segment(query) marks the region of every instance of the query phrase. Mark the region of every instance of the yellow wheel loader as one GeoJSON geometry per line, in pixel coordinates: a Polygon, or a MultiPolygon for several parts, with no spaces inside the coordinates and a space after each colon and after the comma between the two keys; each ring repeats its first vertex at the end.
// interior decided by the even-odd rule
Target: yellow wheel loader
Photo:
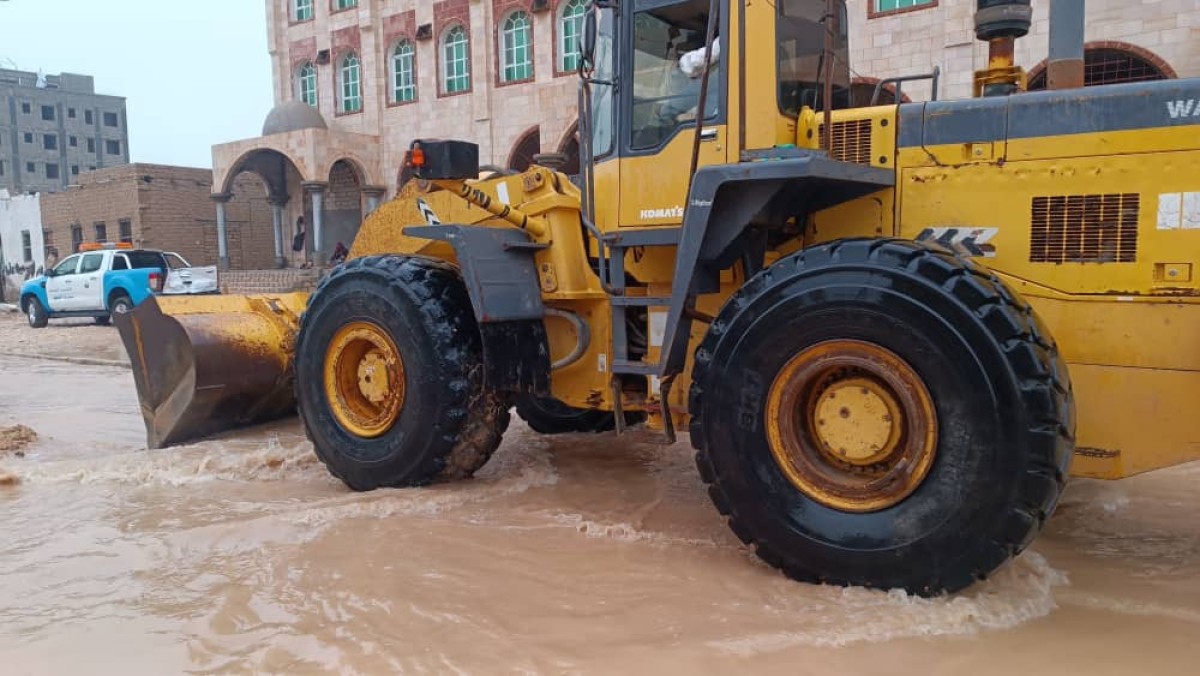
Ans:
{"type": "Polygon", "coordinates": [[[485,463],[500,441],[513,406],[542,432],[627,430],[630,416],[646,416],[634,433],[674,441],[676,430],[689,430],[701,477],[732,530],[767,562],[797,580],[941,594],[987,577],[1029,545],[1054,509],[1068,474],[1115,479],[1197,458],[1198,422],[1190,410],[1200,379],[1200,80],[1177,80],[1026,94],[1011,46],[1030,26],[1030,2],[979,1],[975,33],[991,47],[973,99],[850,108],[845,3],[825,0],[597,0],[585,24],[580,97],[581,177],[542,168],[479,178],[478,147],[466,141],[417,140],[405,160],[415,179],[365,220],[347,262],[327,274],[313,295],[159,299],[132,312],[119,327],[132,359],[152,448],[298,410],[316,452],[332,472],[357,491],[466,477],[485,463]]]}

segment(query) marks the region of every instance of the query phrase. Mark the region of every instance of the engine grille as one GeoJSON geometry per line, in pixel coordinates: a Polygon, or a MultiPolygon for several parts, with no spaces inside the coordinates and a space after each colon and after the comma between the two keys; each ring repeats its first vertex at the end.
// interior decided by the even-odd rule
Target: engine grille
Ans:
{"type": "MultiPolygon", "coordinates": [[[[838,122],[834,122],[832,126],[831,150],[830,156],[836,160],[867,165],[871,164],[872,151],[871,142],[871,120],[867,119],[838,122]]],[[[824,124],[820,124],[818,132],[819,138],[824,139],[824,124]]]]}
{"type": "Polygon", "coordinates": [[[1138,237],[1139,195],[1135,193],[1067,195],[1033,197],[1031,208],[1031,228],[1030,261],[1054,263],[1075,262],[1093,262],[1097,263],[1132,262],[1136,260],[1138,237]]]}

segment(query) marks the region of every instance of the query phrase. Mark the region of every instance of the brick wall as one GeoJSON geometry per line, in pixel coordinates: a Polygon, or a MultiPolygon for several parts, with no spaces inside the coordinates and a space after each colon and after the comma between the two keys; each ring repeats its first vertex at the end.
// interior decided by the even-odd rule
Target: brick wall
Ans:
{"type": "MultiPolygon", "coordinates": [[[[209,196],[212,190],[212,172],[207,169],[136,164],[89,173],[82,177],[79,185],[57,194],[43,196],[42,217],[43,225],[63,256],[70,254],[72,225],[82,226],[85,242],[96,241],[94,223],[105,223],[109,242],[119,240],[119,220],[130,219],[135,246],[175,251],[194,265],[212,265],[217,263],[216,206],[209,196]]],[[[234,197],[227,205],[230,265],[239,269],[272,268],[274,259],[273,221],[264,186],[252,174],[244,174],[235,180],[234,197]]]]}

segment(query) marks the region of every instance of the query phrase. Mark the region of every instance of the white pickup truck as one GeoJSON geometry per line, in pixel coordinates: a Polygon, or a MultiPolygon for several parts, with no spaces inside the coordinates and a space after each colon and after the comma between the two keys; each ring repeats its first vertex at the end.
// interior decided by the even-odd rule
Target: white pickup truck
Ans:
{"type": "Polygon", "coordinates": [[[152,294],[188,294],[217,293],[219,288],[216,266],[192,267],[178,254],[111,244],[89,244],[83,246],[81,251],[64,259],[44,275],[27,281],[21,289],[20,306],[32,327],[41,329],[52,318],[79,317],[94,317],[99,324],[108,323],[112,314],[127,312],[152,294]]]}

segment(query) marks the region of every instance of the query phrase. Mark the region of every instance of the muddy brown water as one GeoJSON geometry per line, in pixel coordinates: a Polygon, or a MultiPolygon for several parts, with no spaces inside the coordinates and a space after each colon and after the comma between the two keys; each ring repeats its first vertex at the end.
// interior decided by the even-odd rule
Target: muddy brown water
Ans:
{"type": "Polygon", "coordinates": [[[428,488],[353,494],[326,473],[293,421],[164,451],[146,451],[131,374],[123,369],[0,357],[0,425],[24,423],[40,434],[23,458],[0,457],[0,467],[20,477],[17,487],[0,487],[0,674],[336,673],[734,673],[830,674],[1194,673],[1200,656],[1200,465],[1193,464],[1116,483],[1074,481],[1060,510],[1032,549],[992,579],[954,597],[927,600],[894,593],[793,584],[757,561],[727,530],[704,494],[686,442],[662,449],[602,436],[541,437],[516,421],[493,461],[472,481],[428,488]]]}

